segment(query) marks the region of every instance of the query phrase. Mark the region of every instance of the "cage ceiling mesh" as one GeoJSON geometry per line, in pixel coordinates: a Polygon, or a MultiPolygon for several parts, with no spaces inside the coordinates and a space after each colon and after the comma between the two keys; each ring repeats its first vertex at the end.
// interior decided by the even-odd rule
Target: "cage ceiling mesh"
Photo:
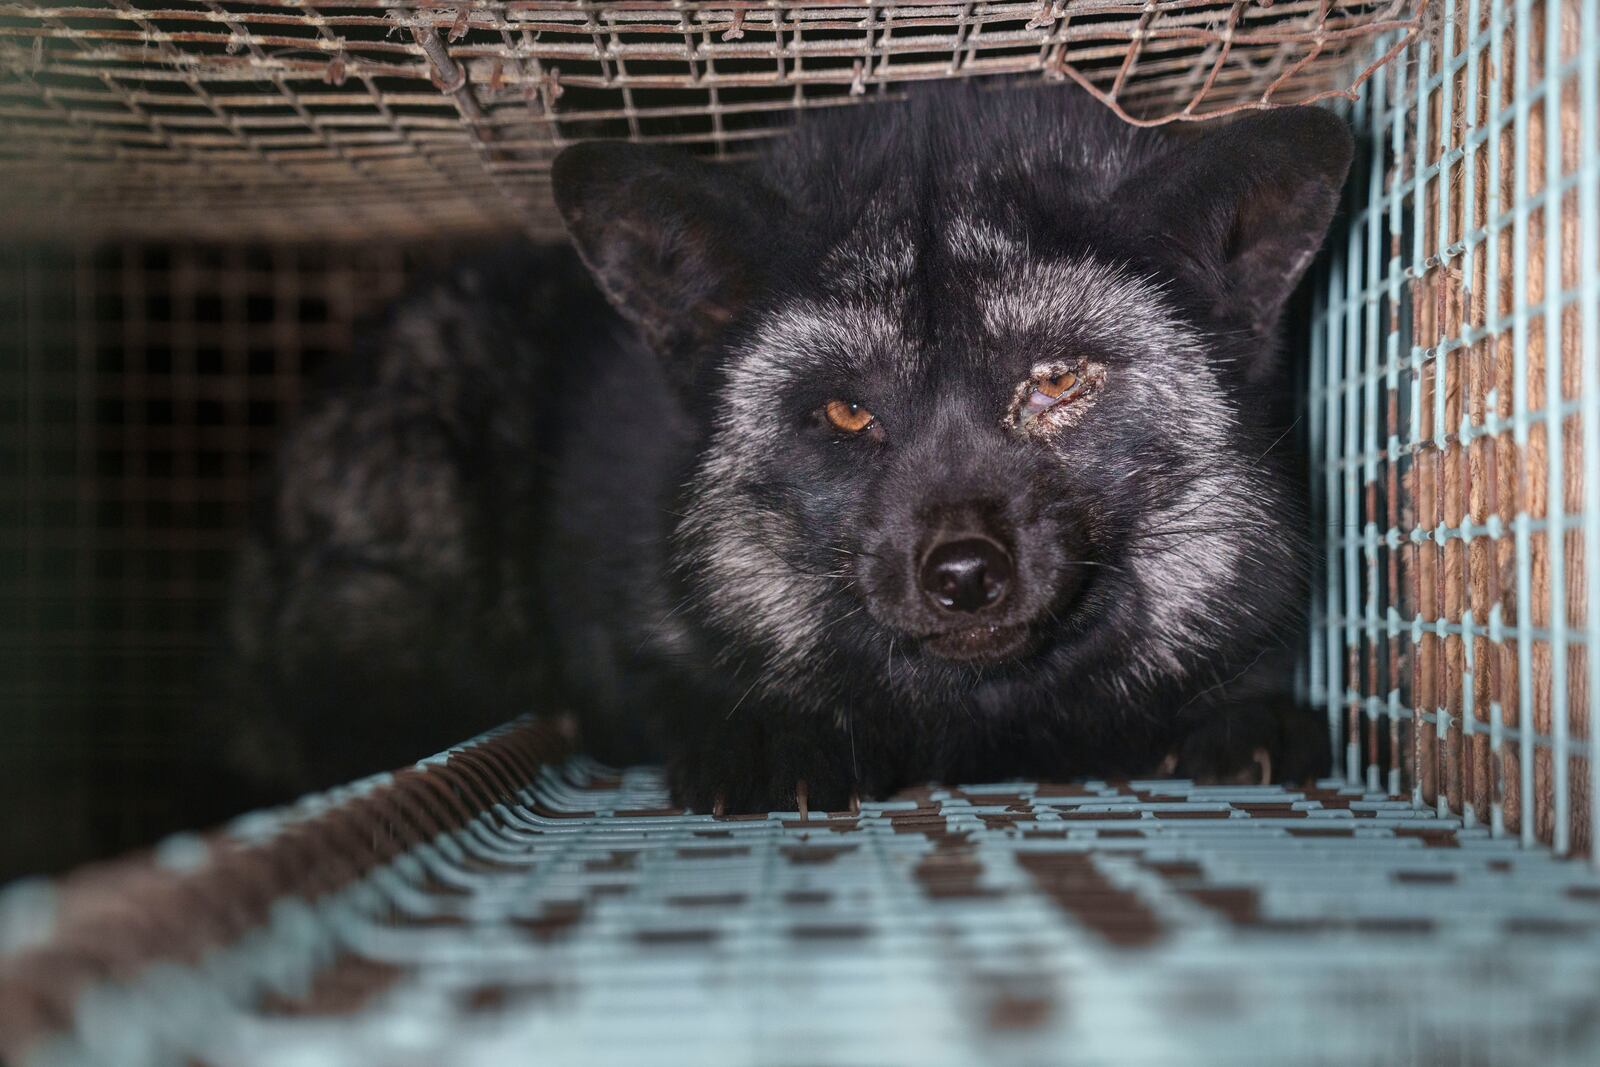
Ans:
{"type": "Polygon", "coordinates": [[[1396,50],[1418,30],[1425,0],[1146,0],[1029,0],[981,3],[739,2],[686,0],[485,0],[448,4],[403,4],[388,0],[94,0],[70,5],[6,0],[0,9],[0,233],[45,235],[349,237],[520,227],[538,234],[555,229],[546,176],[554,153],[572,140],[618,138],[680,144],[721,157],[736,156],[783,128],[793,112],[891,96],[917,80],[994,75],[1077,82],[1133,122],[1162,123],[1349,94],[1385,56],[1373,54],[1373,40],[1388,33],[1396,50]]]}

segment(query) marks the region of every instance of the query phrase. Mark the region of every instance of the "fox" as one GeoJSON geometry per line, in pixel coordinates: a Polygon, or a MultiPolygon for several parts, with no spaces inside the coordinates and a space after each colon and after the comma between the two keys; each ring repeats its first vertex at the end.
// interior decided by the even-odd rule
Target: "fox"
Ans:
{"type": "Polygon", "coordinates": [[[1346,123],[1316,106],[1261,110],[1183,130],[1127,124],[1080,90],[959,85],[811,116],[748,161],[723,164],[647,143],[578,142],[554,159],[550,185],[569,243],[507,242],[419,281],[364,338],[283,440],[245,547],[227,626],[241,724],[229,746],[239,771],[287,795],[405,764],[525,711],[571,715],[588,753],[613,764],[662,763],[676,805],[716,813],[843,808],[914,784],[1175,774],[1205,781],[1304,781],[1327,770],[1327,723],[1296,702],[1291,682],[1311,564],[1285,310],[1334,219],[1354,146],[1346,123]]]}

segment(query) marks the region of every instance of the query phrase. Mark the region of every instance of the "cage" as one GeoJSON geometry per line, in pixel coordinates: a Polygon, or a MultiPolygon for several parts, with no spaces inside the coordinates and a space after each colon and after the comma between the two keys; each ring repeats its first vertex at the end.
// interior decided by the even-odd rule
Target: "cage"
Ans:
{"type": "Polygon", "coordinates": [[[1441,34],[1416,42],[1413,77],[1383,71],[1352,111],[1356,124],[1372,132],[1368,182],[1353,189],[1348,229],[1315,296],[1307,422],[1322,485],[1316,497],[1327,532],[1326,585],[1318,591],[1314,645],[1308,658],[1310,690],[1328,709],[1350,778],[1396,793],[1409,786],[1414,800],[1564,852],[1590,850],[1600,792],[1600,739],[1589,725],[1588,695],[1600,677],[1585,644],[1600,617],[1600,586],[1585,581],[1600,495],[1584,490],[1597,476],[1592,384],[1597,357],[1595,119],[1594,29],[1573,5],[1444,8],[1441,34]]]}
{"type": "Polygon", "coordinates": [[[712,819],[671,810],[658,771],[596,766],[550,721],[526,718],[401,771],[0,894],[0,1058],[21,1063],[500,1063],[540,1055],[557,1062],[1591,1063],[1600,1048],[1600,890],[1592,831],[1600,811],[1600,745],[1587,694],[1600,690],[1600,585],[1585,578],[1600,552],[1600,302],[1600,6],[1593,0],[1032,1],[961,4],[491,1],[434,6],[374,0],[114,0],[76,5],[0,4],[0,282],[1,364],[0,689],[6,704],[7,874],[60,870],[188,827],[179,783],[211,745],[187,715],[207,685],[201,667],[252,482],[308,381],[414,273],[497,232],[556,233],[545,175],[556,150],[578,139],[628,136],[736,159],[806,108],[869,106],[924,78],[1076,82],[1131,123],[1215,120],[1247,108],[1314,104],[1342,109],[1362,141],[1343,213],[1309,288],[1299,331],[1315,532],[1324,550],[1299,688],[1326,715],[1339,765],[1316,789],[1096,781],[925,788],[853,811],[712,819]]]}

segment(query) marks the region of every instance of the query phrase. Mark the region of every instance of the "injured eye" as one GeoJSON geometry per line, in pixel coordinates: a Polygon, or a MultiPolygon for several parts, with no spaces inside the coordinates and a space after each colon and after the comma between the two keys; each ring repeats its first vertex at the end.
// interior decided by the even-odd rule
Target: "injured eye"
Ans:
{"type": "Polygon", "coordinates": [[[1083,394],[1083,382],[1079,375],[1071,370],[1054,376],[1038,377],[1030,381],[1028,394],[1018,412],[1019,422],[1025,424],[1037,416],[1059,405],[1070,402],[1083,394]]]}
{"type": "Polygon", "coordinates": [[[857,403],[836,399],[829,401],[822,409],[823,416],[830,425],[843,432],[851,434],[859,434],[873,428],[876,422],[875,416],[868,409],[857,403]]]}
{"type": "Polygon", "coordinates": [[[1095,360],[1085,360],[1066,366],[1061,363],[1036,365],[1031,376],[1017,386],[1002,423],[1012,429],[1034,435],[1050,435],[1077,422],[1080,415],[1092,405],[1096,393],[1105,380],[1106,367],[1095,360]]]}

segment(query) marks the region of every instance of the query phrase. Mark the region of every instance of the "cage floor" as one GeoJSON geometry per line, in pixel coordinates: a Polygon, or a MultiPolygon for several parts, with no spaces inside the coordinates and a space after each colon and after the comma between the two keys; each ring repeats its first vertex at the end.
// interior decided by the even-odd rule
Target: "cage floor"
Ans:
{"type": "Polygon", "coordinates": [[[1413,1063],[1600,1063],[1600,880],[1593,871],[1395,800],[1328,783],[1317,789],[1201,787],[1175,780],[925,788],[851,813],[715,818],[672,811],[657,770],[613,772],[583,759],[489,758],[506,733],[410,770],[233,824],[225,835],[172,839],[150,859],[8,891],[0,915],[14,950],[0,961],[0,1054],[23,1064],[566,1064],[1413,1063]],[[454,829],[418,828],[407,804],[424,796],[454,829]],[[356,873],[310,885],[306,872],[342,861],[356,873]],[[364,858],[384,834],[400,842],[381,863],[364,858]],[[69,980],[71,968],[98,953],[101,963],[69,980]],[[521,785],[484,786],[524,768],[521,785]],[[15,944],[30,915],[33,945],[15,944]]]}

